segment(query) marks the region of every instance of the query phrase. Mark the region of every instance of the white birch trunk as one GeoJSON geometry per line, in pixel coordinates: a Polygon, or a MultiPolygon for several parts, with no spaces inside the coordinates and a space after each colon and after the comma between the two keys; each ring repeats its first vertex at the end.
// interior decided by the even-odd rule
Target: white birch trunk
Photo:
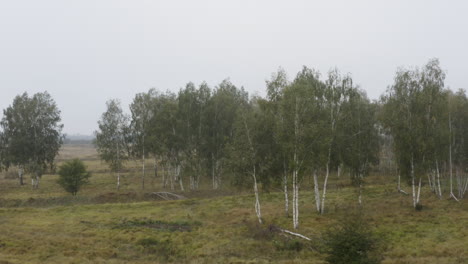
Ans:
{"type": "Polygon", "coordinates": [[[440,173],[437,159],[436,162],[436,168],[437,178],[437,182],[438,194],[440,200],[442,197],[441,185],[440,180],[440,173]]]}
{"type": "Polygon", "coordinates": [[[411,170],[412,186],[412,191],[413,203],[413,207],[416,208],[416,198],[415,183],[414,166],[414,159],[412,155],[411,162],[411,170]]]}
{"type": "Polygon", "coordinates": [[[296,171],[294,168],[293,173],[292,182],[293,194],[292,203],[293,209],[292,207],[293,213],[293,227],[296,228],[295,226],[296,224],[296,208],[295,204],[296,196],[296,171]]]}
{"type": "Polygon", "coordinates": [[[287,218],[289,215],[289,205],[288,188],[288,184],[287,173],[285,169],[283,177],[283,185],[285,200],[285,214],[287,218]]]}
{"type": "Polygon", "coordinates": [[[401,189],[401,175],[398,171],[398,184],[397,189],[398,187],[398,192],[408,195],[409,194],[405,191],[401,189]]]}
{"type": "Polygon", "coordinates": [[[121,189],[120,188],[120,170],[118,170],[117,173],[117,190],[121,189]]]}
{"type": "MultiPolygon", "coordinates": [[[[299,223],[299,205],[298,207],[299,201],[299,184],[300,183],[296,182],[296,197],[295,205],[296,209],[296,218],[295,229],[298,229],[299,223]]],[[[296,181],[297,181],[298,178],[296,174],[296,181]]]]}
{"type": "Polygon", "coordinates": [[[142,161],[142,190],[144,190],[145,186],[145,150],[143,145],[142,161]]]}
{"type": "Polygon", "coordinates": [[[329,152],[329,156],[328,161],[326,167],[326,174],[323,187],[322,196],[322,201],[320,211],[321,214],[324,214],[326,193],[327,189],[327,185],[329,174],[329,170],[330,154],[330,150],[329,152]]]}
{"type": "Polygon", "coordinates": [[[295,169],[294,168],[293,175],[293,219],[293,225],[294,229],[297,229],[299,224],[299,211],[298,204],[299,196],[298,189],[299,191],[298,184],[298,171],[295,169]]]}
{"type": "Polygon", "coordinates": [[[179,181],[179,183],[181,191],[185,192],[183,191],[185,191],[182,178],[180,174],[181,169],[179,164],[178,166],[177,164],[176,169],[176,174],[179,181]]]}
{"type": "Polygon", "coordinates": [[[314,171],[314,176],[313,174],[314,183],[314,187],[315,199],[317,212],[319,213],[321,212],[320,203],[320,194],[318,180],[317,174],[315,170],[314,171]]]}
{"type": "Polygon", "coordinates": [[[170,181],[171,190],[174,190],[175,187],[174,186],[175,170],[174,172],[175,168],[174,167],[174,171],[171,167],[170,170],[171,168],[171,172],[170,174],[172,175],[168,175],[171,177],[169,177],[170,181]]]}
{"type": "Polygon", "coordinates": [[[255,202],[255,211],[258,218],[259,223],[262,224],[261,206],[260,206],[258,189],[256,177],[256,169],[254,165],[253,168],[253,175],[252,173],[254,184],[255,202]]]}
{"type": "Polygon", "coordinates": [[[436,191],[435,190],[435,188],[433,187],[431,179],[433,174],[435,173],[428,173],[427,175],[429,187],[432,192],[436,191]]]}
{"type": "Polygon", "coordinates": [[[419,181],[417,195],[416,204],[418,205],[420,202],[420,197],[421,183],[422,179],[420,176],[419,181]]]}
{"type": "Polygon", "coordinates": [[[20,185],[24,185],[23,178],[24,171],[22,166],[21,165],[18,167],[18,171],[19,183],[20,185]]]}
{"type": "Polygon", "coordinates": [[[162,166],[162,184],[163,188],[166,188],[167,187],[166,172],[166,168],[163,164],[162,166]]]}

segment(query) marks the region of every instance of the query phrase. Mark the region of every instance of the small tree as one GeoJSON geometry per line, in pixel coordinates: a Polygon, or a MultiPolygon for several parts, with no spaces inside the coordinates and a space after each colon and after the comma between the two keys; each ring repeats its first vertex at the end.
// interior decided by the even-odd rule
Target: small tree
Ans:
{"type": "Polygon", "coordinates": [[[64,163],[64,164],[60,166],[59,171],[59,178],[58,182],[60,186],[61,186],[68,192],[75,196],[79,190],[83,185],[88,183],[88,180],[91,175],[87,172],[84,164],[81,160],[77,159],[73,159],[64,163]]]}
{"type": "Polygon", "coordinates": [[[124,114],[120,105],[120,101],[116,100],[109,100],[106,104],[108,109],[103,113],[101,118],[98,122],[99,130],[95,132],[96,138],[95,142],[100,158],[108,164],[112,172],[117,173],[117,191],[120,187],[120,174],[124,161],[128,159],[128,155],[129,151],[128,146],[128,132],[129,128],[128,121],[128,117],[124,114]]]}
{"type": "Polygon", "coordinates": [[[12,166],[18,166],[19,182],[23,186],[23,173],[31,173],[32,187],[36,190],[39,186],[39,181],[42,175],[48,170],[53,170],[54,166],[54,161],[63,142],[62,128],[60,112],[55,102],[47,92],[43,93],[36,93],[32,97],[25,93],[14,98],[12,105],[3,111],[4,115],[0,122],[0,126],[3,130],[1,139],[3,147],[1,148],[3,165],[7,169],[12,166]]]}
{"type": "Polygon", "coordinates": [[[324,236],[325,250],[328,256],[326,258],[327,263],[334,264],[377,264],[381,262],[382,239],[379,237],[370,229],[368,224],[364,221],[363,216],[359,214],[355,215],[354,214],[350,216],[348,215],[345,221],[341,222],[338,226],[333,225],[333,228],[328,230],[324,236]]]}

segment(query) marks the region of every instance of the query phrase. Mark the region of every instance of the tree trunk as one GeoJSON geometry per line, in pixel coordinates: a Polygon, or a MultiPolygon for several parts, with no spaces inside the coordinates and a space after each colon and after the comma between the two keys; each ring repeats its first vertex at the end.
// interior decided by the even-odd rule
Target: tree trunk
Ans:
{"type": "Polygon", "coordinates": [[[21,164],[18,168],[18,171],[19,183],[21,186],[24,185],[23,178],[24,171],[22,166],[21,164]]]}
{"type": "MultiPolygon", "coordinates": [[[[450,139],[449,150],[449,166],[450,184],[450,198],[452,198],[458,202],[459,201],[453,192],[453,174],[452,169],[453,171],[452,164],[452,139],[450,139]]],[[[452,134],[452,129],[450,115],[449,116],[449,125],[450,137],[452,134]]]]}
{"type": "Polygon", "coordinates": [[[289,217],[289,205],[288,188],[288,182],[286,169],[284,170],[283,181],[283,186],[285,198],[285,213],[286,217],[289,217]]]}
{"type": "Polygon", "coordinates": [[[298,203],[299,205],[299,187],[298,176],[296,173],[296,182],[295,186],[296,190],[296,198],[295,202],[296,212],[296,218],[295,229],[297,229],[299,225],[299,208],[298,203]]]}
{"type": "Polygon", "coordinates": [[[180,174],[181,169],[180,167],[182,166],[178,165],[176,167],[176,174],[179,181],[179,183],[181,191],[185,192],[183,191],[185,191],[182,178],[180,174]]]}
{"type": "Polygon", "coordinates": [[[432,176],[434,173],[428,173],[427,175],[429,187],[432,192],[435,192],[435,189],[433,185],[431,180],[432,176]]]}
{"type": "Polygon", "coordinates": [[[175,167],[173,171],[172,168],[170,168],[171,172],[169,176],[170,182],[171,190],[174,190],[175,186],[174,188],[175,171],[175,167]]]}
{"type": "Polygon", "coordinates": [[[259,200],[259,196],[257,183],[256,176],[256,169],[254,165],[253,168],[253,175],[252,173],[254,184],[255,202],[255,211],[258,218],[259,223],[262,224],[262,220],[261,209],[259,200]]]}
{"type": "Polygon", "coordinates": [[[293,225],[294,229],[297,229],[298,227],[298,222],[299,224],[298,218],[299,214],[298,209],[298,187],[297,178],[298,174],[296,169],[294,169],[293,172],[293,225]]]}
{"type": "Polygon", "coordinates": [[[120,188],[120,173],[118,170],[117,175],[117,187],[116,187],[118,191],[120,188]]]}
{"type": "Polygon", "coordinates": [[[326,167],[326,174],[323,187],[322,196],[322,201],[320,211],[321,214],[324,214],[325,202],[327,186],[327,183],[329,175],[329,171],[330,155],[330,149],[329,151],[329,156],[328,161],[326,167]]]}
{"type": "Polygon", "coordinates": [[[320,194],[318,180],[317,174],[315,169],[314,171],[314,176],[313,174],[314,182],[314,187],[315,199],[317,212],[319,213],[321,212],[320,203],[320,194]]]}
{"type": "Polygon", "coordinates": [[[408,195],[409,194],[405,191],[401,189],[401,175],[398,171],[398,182],[397,186],[398,192],[408,195]]]}
{"type": "Polygon", "coordinates": [[[145,186],[145,151],[143,146],[142,161],[142,180],[141,178],[142,182],[142,190],[144,190],[145,186]]]}
{"type": "Polygon", "coordinates": [[[154,178],[157,178],[158,176],[157,163],[157,159],[155,155],[154,160],[154,178]]]}
{"type": "Polygon", "coordinates": [[[419,181],[417,195],[416,204],[419,205],[420,203],[420,197],[421,183],[422,179],[420,176],[419,181]]]}
{"type": "Polygon", "coordinates": [[[442,197],[441,185],[440,180],[440,174],[439,169],[438,162],[436,159],[436,168],[437,178],[437,182],[438,194],[440,200],[442,197]]]}
{"type": "Polygon", "coordinates": [[[415,183],[414,166],[414,159],[412,155],[411,162],[411,170],[412,186],[412,191],[413,203],[413,207],[416,208],[416,198],[415,183]]]}
{"type": "Polygon", "coordinates": [[[212,154],[212,183],[213,189],[216,189],[216,185],[215,172],[215,163],[214,154],[212,154]]]}
{"type": "Polygon", "coordinates": [[[39,187],[39,178],[40,178],[38,173],[37,172],[33,172],[35,173],[31,176],[32,185],[32,189],[38,189],[39,187]]]}

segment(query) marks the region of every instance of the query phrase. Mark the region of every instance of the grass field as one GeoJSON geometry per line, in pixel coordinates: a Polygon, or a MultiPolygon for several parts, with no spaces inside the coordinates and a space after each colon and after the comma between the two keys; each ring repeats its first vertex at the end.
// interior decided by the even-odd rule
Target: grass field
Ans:
{"type": "MultiPolygon", "coordinates": [[[[146,189],[141,191],[139,163],[129,162],[119,192],[115,188],[115,178],[97,158],[95,150],[88,145],[66,145],[58,158],[58,162],[75,157],[81,157],[93,175],[90,182],[75,198],[66,193],[56,184],[57,175],[44,175],[39,190],[31,190],[30,185],[20,186],[12,176],[0,179],[0,263],[223,263],[324,263],[324,254],[319,251],[321,233],[346,218],[357,205],[357,193],[346,178],[331,180],[325,216],[316,215],[311,184],[306,178],[302,184],[300,196],[300,226],[297,232],[311,237],[313,241],[297,240],[272,231],[268,227],[275,225],[292,231],[292,219],[285,216],[283,194],[275,191],[261,193],[262,214],[266,223],[261,226],[257,224],[254,209],[254,199],[249,190],[232,190],[228,188],[214,192],[207,187],[200,191],[176,192],[188,198],[183,200],[163,201],[149,193],[161,190],[160,180],[148,175],[146,189]]],[[[382,237],[386,246],[383,252],[383,263],[434,263],[441,264],[468,263],[468,207],[465,199],[459,203],[446,199],[440,200],[425,186],[421,195],[423,211],[415,211],[411,206],[411,197],[396,193],[394,178],[374,175],[369,178],[363,193],[363,213],[370,226],[382,237]]]]}

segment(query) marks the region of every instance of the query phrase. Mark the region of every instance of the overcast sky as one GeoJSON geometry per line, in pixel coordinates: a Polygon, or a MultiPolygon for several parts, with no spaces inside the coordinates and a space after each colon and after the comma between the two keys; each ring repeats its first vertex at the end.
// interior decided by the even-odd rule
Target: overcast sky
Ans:
{"type": "Polygon", "coordinates": [[[75,0],[14,1],[0,0],[0,110],[11,104],[15,96],[26,91],[31,94],[48,90],[61,110],[65,133],[92,134],[109,98],[119,98],[126,109],[136,93],[143,92],[152,87],[162,90],[177,91],[189,81],[197,83],[205,81],[213,87],[227,77],[237,86],[243,86],[250,93],[264,95],[265,81],[281,65],[292,79],[303,65],[320,70],[324,75],[332,67],[338,67],[342,73],[351,73],[355,82],[374,99],[378,98],[392,82],[395,71],[400,66],[422,65],[436,56],[447,73],[446,85],[452,89],[467,88],[468,64],[468,4],[464,1],[378,1],[374,0],[362,1],[271,1],[227,1],[215,0],[211,1],[75,0]]]}

